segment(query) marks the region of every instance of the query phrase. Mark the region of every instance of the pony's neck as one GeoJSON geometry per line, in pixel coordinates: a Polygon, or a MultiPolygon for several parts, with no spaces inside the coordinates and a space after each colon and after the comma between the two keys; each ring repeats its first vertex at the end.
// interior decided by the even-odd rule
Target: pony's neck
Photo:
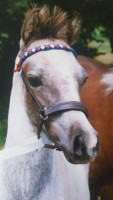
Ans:
{"type": "MultiPolygon", "coordinates": [[[[6,161],[4,168],[6,172],[4,179],[5,180],[7,176],[8,183],[5,189],[5,195],[7,195],[7,199],[10,198],[10,199],[14,199],[14,195],[19,197],[17,198],[22,199],[26,199],[26,194],[28,195],[28,199],[39,199],[42,193],[43,188],[48,186],[51,181],[52,167],[53,155],[53,151],[47,150],[44,148],[42,148],[37,151],[33,151],[24,155],[20,155],[16,157],[10,162],[10,160],[6,161]],[[14,194],[12,192],[11,194],[12,188],[10,187],[13,187],[14,191],[13,190],[14,194]],[[8,197],[10,192],[11,197],[12,198],[8,197]],[[45,177],[45,173],[46,171],[46,175],[45,177]],[[6,175],[9,174],[9,176],[6,175]],[[15,174],[14,176],[12,175],[15,174]],[[20,176],[17,175],[19,174],[20,176]]],[[[37,132],[30,122],[25,110],[25,98],[24,100],[25,92],[24,94],[25,88],[21,77],[19,74],[15,74],[13,78],[13,85],[11,93],[8,122],[8,129],[6,143],[5,147],[12,147],[16,145],[21,145],[22,142],[34,136],[37,132]]],[[[44,132],[43,135],[45,135],[44,132]]]]}

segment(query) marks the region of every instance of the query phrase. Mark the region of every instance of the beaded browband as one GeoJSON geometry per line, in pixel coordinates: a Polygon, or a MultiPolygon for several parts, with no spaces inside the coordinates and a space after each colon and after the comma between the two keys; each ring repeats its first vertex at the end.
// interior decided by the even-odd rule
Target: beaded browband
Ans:
{"type": "Polygon", "coordinates": [[[42,51],[59,49],[60,50],[64,50],[72,52],[77,59],[77,54],[74,49],[73,50],[70,46],[66,45],[56,44],[57,45],[53,44],[49,44],[51,45],[42,45],[31,49],[25,52],[22,56],[20,55],[18,55],[16,62],[17,69],[13,70],[13,72],[15,72],[20,71],[20,70],[22,67],[23,62],[30,56],[34,54],[42,51]]]}

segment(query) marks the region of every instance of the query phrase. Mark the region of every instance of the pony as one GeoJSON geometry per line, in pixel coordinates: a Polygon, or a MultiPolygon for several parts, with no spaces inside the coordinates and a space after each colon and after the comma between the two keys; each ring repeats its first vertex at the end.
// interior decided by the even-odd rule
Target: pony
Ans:
{"type": "Polygon", "coordinates": [[[108,66],[101,63],[93,59],[82,56],[79,56],[78,60],[79,62],[84,68],[88,74],[89,79],[87,81],[83,88],[81,96],[82,100],[86,105],[88,107],[89,113],[89,119],[91,123],[98,132],[100,144],[100,150],[94,161],[91,162],[90,167],[89,175],[89,179],[91,194],[91,198],[92,200],[96,200],[100,195],[101,200],[105,200],[107,199],[112,200],[113,198],[113,158],[112,160],[113,152],[113,99],[113,69],[108,66]]]}
{"type": "Polygon", "coordinates": [[[9,200],[20,199],[24,200],[28,199],[37,200],[51,200],[55,199],[60,200],[79,200],[90,199],[88,180],[89,163],[97,154],[99,146],[97,133],[87,119],[87,108],[81,103],[80,96],[80,91],[87,78],[87,74],[75,58],[76,54],[74,50],[68,46],[74,44],[79,34],[81,25],[81,19],[78,12],[74,12],[72,19],[67,18],[67,13],[55,6],[51,12],[47,6],[40,8],[34,8],[28,11],[21,30],[20,50],[16,60],[13,79],[13,83],[10,102],[8,120],[8,128],[5,148],[1,154],[5,152],[6,159],[1,159],[0,166],[0,199],[5,200],[9,200]],[[37,138],[37,143],[32,142],[33,138],[37,138]],[[44,145],[41,145],[40,138],[44,145]],[[53,151],[54,146],[57,150],[53,151]],[[10,151],[9,158],[7,156],[10,151]],[[50,114],[44,114],[48,112],[50,114]],[[19,149],[19,155],[17,152],[19,149]]]}

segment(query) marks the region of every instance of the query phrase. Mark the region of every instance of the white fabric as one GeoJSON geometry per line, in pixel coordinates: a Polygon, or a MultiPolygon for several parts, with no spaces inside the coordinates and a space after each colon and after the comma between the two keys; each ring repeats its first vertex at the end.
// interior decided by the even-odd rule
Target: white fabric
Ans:
{"type": "Polygon", "coordinates": [[[9,159],[25,154],[33,151],[37,149],[39,149],[44,146],[42,139],[39,139],[38,141],[37,136],[32,136],[34,137],[27,139],[29,140],[26,140],[20,145],[15,146],[4,149],[0,151],[0,161],[3,160],[9,159]]]}

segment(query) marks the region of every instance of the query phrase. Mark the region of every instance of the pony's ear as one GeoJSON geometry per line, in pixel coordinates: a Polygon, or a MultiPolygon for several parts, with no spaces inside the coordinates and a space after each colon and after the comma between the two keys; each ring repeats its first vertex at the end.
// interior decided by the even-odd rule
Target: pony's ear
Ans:
{"type": "Polygon", "coordinates": [[[32,9],[34,10],[29,10],[27,11],[25,19],[22,26],[21,33],[21,44],[19,45],[26,45],[31,36],[32,33],[34,28],[35,28],[34,25],[35,17],[38,21],[38,17],[39,9],[32,9]]]}
{"type": "Polygon", "coordinates": [[[68,20],[67,21],[61,29],[57,34],[57,37],[60,38],[61,38],[69,44],[70,46],[74,44],[76,41],[80,33],[81,27],[82,22],[80,14],[76,11],[73,13],[73,15],[72,19],[68,20]]]}
{"type": "Polygon", "coordinates": [[[68,25],[68,31],[67,29],[68,32],[67,37],[68,35],[67,40],[71,47],[71,45],[73,45],[76,41],[79,35],[81,30],[81,26],[82,22],[80,14],[76,11],[73,13],[73,16],[71,20],[69,20],[68,25]]]}
{"type": "Polygon", "coordinates": [[[38,39],[39,36],[40,38],[40,29],[45,26],[48,22],[48,21],[50,14],[49,10],[47,6],[45,6],[41,9],[42,8],[34,8],[30,10],[27,11],[25,19],[22,26],[21,33],[21,39],[20,46],[23,45],[27,45],[27,43],[35,37],[36,34],[38,39]]]}

